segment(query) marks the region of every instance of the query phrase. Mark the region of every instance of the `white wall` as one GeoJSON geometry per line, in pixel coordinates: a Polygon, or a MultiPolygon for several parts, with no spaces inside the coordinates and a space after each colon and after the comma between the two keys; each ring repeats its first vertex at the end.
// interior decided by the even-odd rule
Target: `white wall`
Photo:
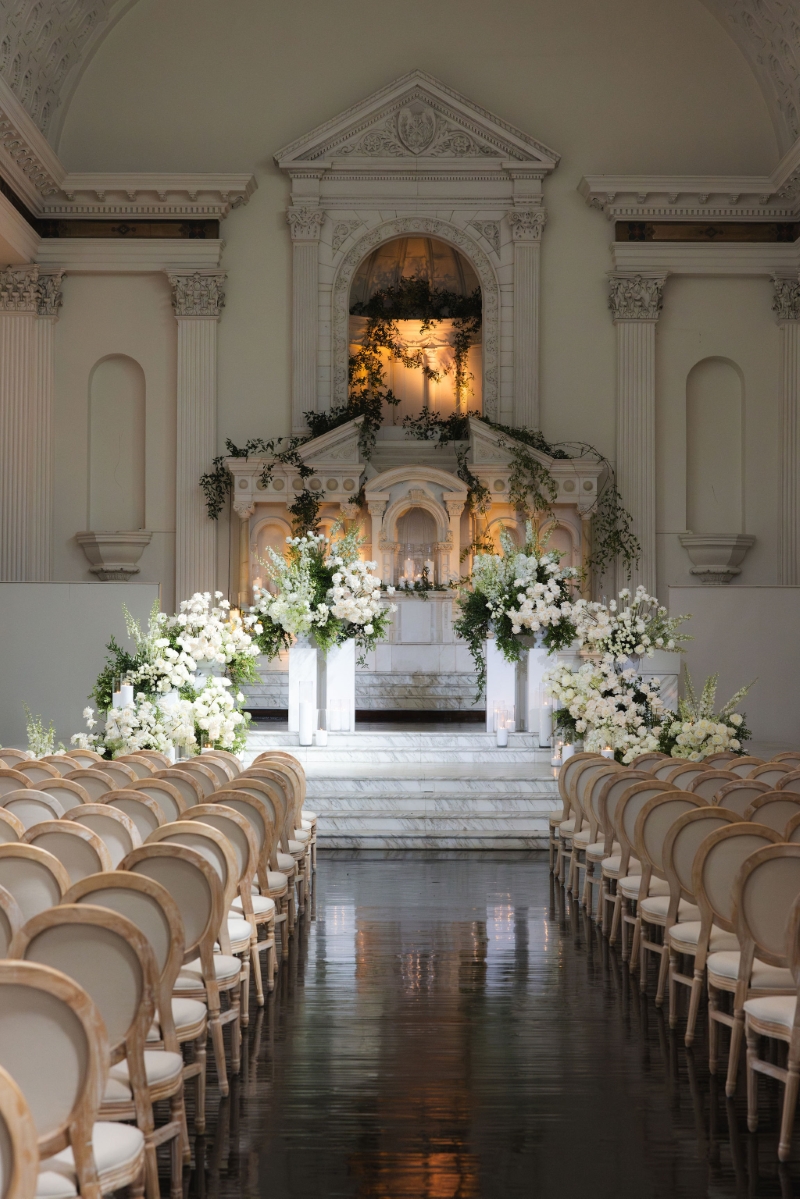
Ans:
{"type": "Polygon", "coordinates": [[[157,584],[115,583],[68,584],[64,583],[0,583],[0,745],[26,747],[24,702],[35,716],[40,714],[46,727],[52,720],[58,737],[68,746],[72,733],[87,731],[81,715],[105,658],[105,647],[112,634],[122,646],[128,644],[122,607],[124,603],[135,618],[146,624],[151,605],[160,597],[157,584]]]}

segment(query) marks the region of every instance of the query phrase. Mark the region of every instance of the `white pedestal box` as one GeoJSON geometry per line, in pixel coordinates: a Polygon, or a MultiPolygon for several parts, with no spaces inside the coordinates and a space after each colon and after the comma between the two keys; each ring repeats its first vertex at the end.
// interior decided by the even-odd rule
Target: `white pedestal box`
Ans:
{"type": "Polygon", "coordinates": [[[678,686],[683,655],[677,652],[672,652],[656,650],[652,657],[642,657],[640,669],[643,679],[647,681],[657,677],[660,681],[660,696],[666,708],[673,712],[677,712],[678,702],[678,686]]]}
{"type": "Polygon", "coordinates": [[[505,659],[497,647],[495,638],[488,638],[485,644],[486,662],[486,731],[491,733],[495,731],[495,710],[505,709],[509,717],[513,719],[516,703],[516,664],[505,659]]]}
{"type": "Polygon", "coordinates": [[[317,681],[318,665],[318,649],[308,638],[298,638],[289,650],[288,725],[289,732],[300,732],[300,703],[307,704],[312,712],[312,724],[316,718],[318,685],[317,681]]]}
{"type": "Polygon", "coordinates": [[[332,732],[355,732],[355,681],[356,647],[354,638],[349,638],[344,642],[329,649],[325,657],[325,702],[320,701],[320,707],[326,707],[328,715],[328,729],[332,732]]]}
{"type": "MultiPolygon", "coordinates": [[[[545,647],[538,644],[527,651],[526,706],[526,730],[537,735],[539,744],[549,746],[551,741],[552,722],[544,721],[544,728],[541,727],[541,711],[545,699],[543,679],[545,672],[556,665],[555,658],[550,655],[545,647]],[[545,733],[543,738],[539,733],[545,733]]],[[[548,697],[549,712],[552,712],[552,697],[548,697]]]]}

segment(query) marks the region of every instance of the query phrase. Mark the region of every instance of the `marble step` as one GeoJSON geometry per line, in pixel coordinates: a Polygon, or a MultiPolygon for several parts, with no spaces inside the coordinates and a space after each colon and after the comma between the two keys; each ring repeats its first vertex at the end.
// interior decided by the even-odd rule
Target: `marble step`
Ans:
{"type": "Polygon", "coordinates": [[[508,747],[500,749],[496,747],[494,735],[479,731],[479,725],[475,732],[465,733],[360,732],[352,733],[330,733],[327,747],[300,746],[298,735],[279,730],[259,730],[248,735],[247,752],[248,762],[259,753],[271,749],[284,749],[298,757],[308,772],[318,775],[331,765],[342,765],[357,775],[361,766],[374,767],[389,764],[435,764],[445,762],[475,765],[491,764],[500,769],[505,765],[514,765],[549,768],[550,750],[537,750],[535,736],[526,733],[510,734],[508,747]]]}
{"type": "MultiPolygon", "coordinates": [[[[463,672],[441,673],[401,673],[356,671],[356,707],[360,709],[392,709],[457,711],[480,710],[483,705],[475,699],[475,674],[463,672]]],[[[265,709],[272,708],[286,708],[288,704],[288,671],[267,671],[262,674],[260,683],[243,687],[248,707],[265,709]]]]}

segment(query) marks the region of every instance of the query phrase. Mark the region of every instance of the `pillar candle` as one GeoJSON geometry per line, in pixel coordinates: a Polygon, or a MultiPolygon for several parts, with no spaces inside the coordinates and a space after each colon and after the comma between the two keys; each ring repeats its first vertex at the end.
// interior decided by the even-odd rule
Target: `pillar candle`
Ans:
{"type": "Polygon", "coordinates": [[[299,744],[303,746],[311,746],[313,737],[313,715],[315,710],[312,704],[302,700],[299,703],[299,744]]]}

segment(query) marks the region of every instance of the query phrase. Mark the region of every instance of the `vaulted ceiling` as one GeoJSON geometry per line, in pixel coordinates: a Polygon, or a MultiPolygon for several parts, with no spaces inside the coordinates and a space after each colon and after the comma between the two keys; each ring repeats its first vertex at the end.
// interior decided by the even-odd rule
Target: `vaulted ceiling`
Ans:
{"type": "MultiPolygon", "coordinates": [[[[86,64],[107,32],[136,0],[0,0],[0,74],[52,145],[56,144],[69,99],[86,64]]],[[[772,117],[780,149],[785,152],[800,135],[800,0],[701,0],[712,12],[741,49],[756,76],[772,117]]]]}

